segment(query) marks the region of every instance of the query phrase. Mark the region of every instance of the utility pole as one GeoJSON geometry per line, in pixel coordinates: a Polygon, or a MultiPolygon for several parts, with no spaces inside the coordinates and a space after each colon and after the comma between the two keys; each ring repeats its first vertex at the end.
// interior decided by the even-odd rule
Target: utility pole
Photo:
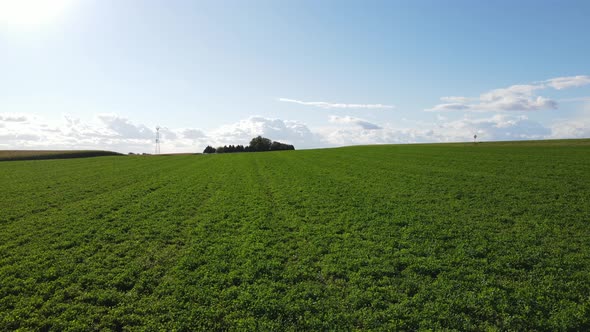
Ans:
{"type": "Polygon", "coordinates": [[[156,142],[155,149],[155,154],[160,154],[160,136],[159,132],[160,128],[158,125],[156,128],[156,135],[155,144],[156,142]]]}

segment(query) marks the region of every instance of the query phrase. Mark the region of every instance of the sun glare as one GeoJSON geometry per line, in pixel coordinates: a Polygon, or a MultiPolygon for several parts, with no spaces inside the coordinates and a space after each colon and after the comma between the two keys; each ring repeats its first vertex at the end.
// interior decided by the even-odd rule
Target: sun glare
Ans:
{"type": "Polygon", "coordinates": [[[59,18],[65,10],[69,7],[73,0],[0,0],[0,26],[33,26],[45,24],[53,21],[59,18]]]}

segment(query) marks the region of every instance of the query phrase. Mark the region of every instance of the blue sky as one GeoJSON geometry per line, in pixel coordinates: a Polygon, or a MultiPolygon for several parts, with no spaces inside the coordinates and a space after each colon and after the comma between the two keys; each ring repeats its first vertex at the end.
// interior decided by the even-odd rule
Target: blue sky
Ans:
{"type": "Polygon", "coordinates": [[[0,149],[86,148],[141,152],[152,151],[155,125],[163,126],[163,152],[201,151],[207,144],[247,144],[250,138],[259,134],[306,148],[362,144],[465,141],[477,134],[481,140],[529,139],[590,137],[590,1],[251,1],[55,0],[53,7],[43,4],[46,0],[0,0],[0,97],[0,149]]]}

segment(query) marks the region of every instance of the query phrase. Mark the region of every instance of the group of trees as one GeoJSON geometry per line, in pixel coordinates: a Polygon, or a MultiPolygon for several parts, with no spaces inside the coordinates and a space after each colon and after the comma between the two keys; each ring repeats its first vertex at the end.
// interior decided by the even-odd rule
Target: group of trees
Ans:
{"type": "Polygon", "coordinates": [[[247,152],[276,151],[281,150],[295,150],[293,145],[286,144],[268,139],[261,136],[253,138],[248,146],[238,145],[226,145],[222,147],[215,148],[211,146],[207,146],[203,152],[207,154],[214,153],[224,153],[247,152]]]}
{"type": "Polygon", "coordinates": [[[244,152],[248,151],[248,146],[244,147],[243,145],[235,145],[237,146],[231,145],[225,145],[225,146],[214,148],[208,145],[206,149],[205,147],[204,153],[229,153],[240,152],[244,152]]]}

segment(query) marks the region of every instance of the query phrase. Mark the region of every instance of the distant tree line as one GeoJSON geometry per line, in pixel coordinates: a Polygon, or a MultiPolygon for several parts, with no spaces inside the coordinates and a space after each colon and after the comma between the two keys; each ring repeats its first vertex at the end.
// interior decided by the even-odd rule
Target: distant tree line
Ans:
{"type": "Polygon", "coordinates": [[[225,153],[248,152],[277,151],[282,150],[295,150],[293,145],[286,144],[268,139],[261,136],[253,138],[248,146],[238,145],[229,145],[222,146],[215,148],[208,145],[202,153],[208,154],[213,153],[225,153]]]}

